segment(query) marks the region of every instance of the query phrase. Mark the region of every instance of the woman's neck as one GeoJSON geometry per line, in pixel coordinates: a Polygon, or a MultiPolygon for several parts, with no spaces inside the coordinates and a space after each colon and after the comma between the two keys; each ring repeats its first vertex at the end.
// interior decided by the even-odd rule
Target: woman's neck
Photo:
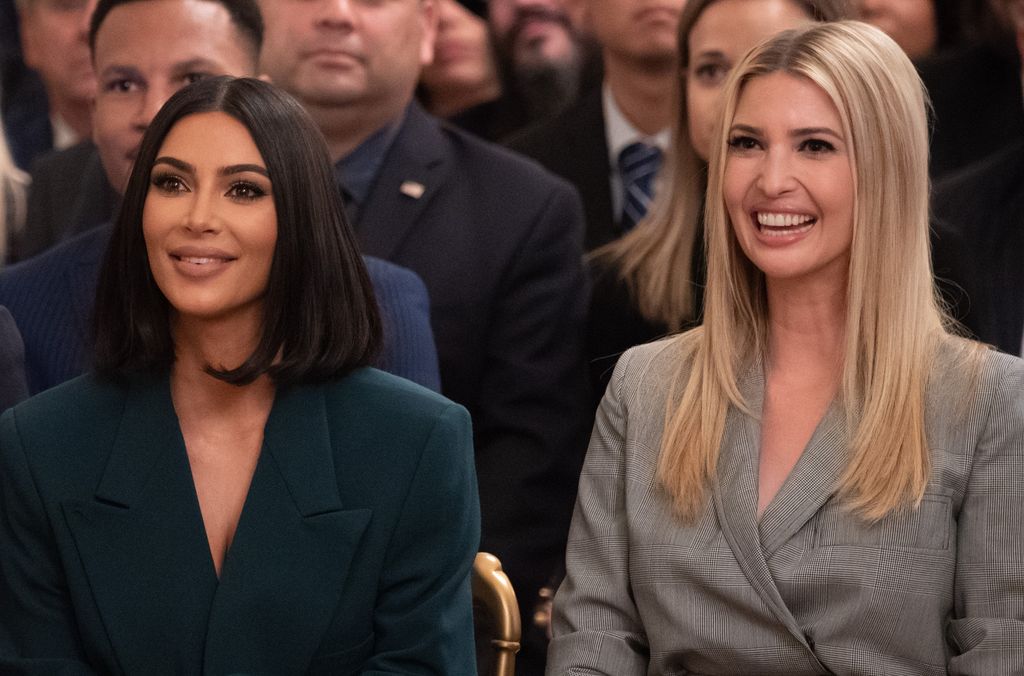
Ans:
{"type": "Polygon", "coordinates": [[[841,371],[844,348],[846,317],[845,284],[822,286],[769,282],[767,287],[768,307],[768,366],[771,371],[786,372],[801,371],[810,376],[837,379],[841,371]]]}
{"type": "Polygon", "coordinates": [[[263,419],[273,401],[274,387],[269,377],[265,375],[244,386],[233,385],[211,375],[207,369],[225,370],[237,368],[254,352],[258,341],[260,323],[253,319],[229,321],[185,319],[176,318],[171,324],[175,345],[175,362],[171,377],[172,395],[179,417],[201,418],[228,415],[262,414],[263,419]]]}

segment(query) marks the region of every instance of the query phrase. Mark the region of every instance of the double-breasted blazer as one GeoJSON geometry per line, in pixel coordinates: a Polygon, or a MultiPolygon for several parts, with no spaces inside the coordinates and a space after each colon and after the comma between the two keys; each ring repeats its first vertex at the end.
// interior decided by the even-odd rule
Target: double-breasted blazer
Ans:
{"type": "Polygon", "coordinates": [[[409,382],[372,369],[361,369],[337,382],[278,390],[266,427],[263,446],[238,526],[217,579],[166,376],[140,377],[119,385],[85,376],[48,391],[6,412],[0,423],[0,673],[205,674],[475,674],[469,573],[479,540],[479,517],[468,414],[459,406],[409,382]]]}
{"type": "Polygon", "coordinates": [[[1024,535],[1024,362],[992,351],[974,376],[956,365],[961,353],[951,339],[939,352],[926,393],[926,432],[931,452],[931,478],[919,507],[893,512],[870,526],[846,510],[834,490],[848,460],[844,413],[833,404],[782,487],[757,520],[760,413],[764,388],[763,370],[751,367],[738,384],[752,412],[728,411],[716,474],[703,515],[691,526],[674,518],[669,498],[655,478],[668,396],[685,360],[677,338],[629,350],[620,361],[601,406],[583,472],[568,546],[567,576],[554,601],[554,638],[549,653],[548,674],[606,674],[610,676],[699,674],[834,675],[1024,674],[1024,581],[1021,564],[1024,535]]]}

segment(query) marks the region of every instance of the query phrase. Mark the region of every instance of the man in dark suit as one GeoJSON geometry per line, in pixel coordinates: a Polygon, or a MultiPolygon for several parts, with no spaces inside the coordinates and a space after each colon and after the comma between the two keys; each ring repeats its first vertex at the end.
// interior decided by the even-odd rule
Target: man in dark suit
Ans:
{"type": "MultiPolygon", "coordinates": [[[[90,173],[76,177],[82,182],[77,193],[71,185],[76,176],[61,177],[73,199],[60,195],[49,195],[56,200],[73,201],[95,211],[98,195],[89,191],[91,178],[104,184],[126,185],[140,138],[157,110],[181,86],[203,74],[254,75],[261,38],[259,11],[254,2],[243,0],[106,1],[98,10],[105,13],[94,38],[95,62],[102,81],[112,80],[117,86],[105,92],[96,110],[99,152],[91,151],[84,157],[90,173]]],[[[24,337],[30,392],[39,392],[82,373],[87,368],[92,308],[99,268],[112,229],[108,221],[36,257],[0,272],[0,303],[7,302],[24,337]]],[[[414,273],[380,261],[366,260],[383,314],[385,343],[381,367],[436,390],[440,386],[425,289],[414,273]]],[[[110,219],[110,213],[96,212],[101,224],[110,219]]]]}
{"type": "MultiPolygon", "coordinates": [[[[326,135],[363,251],[410,268],[423,278],[431,297],[431,315],[440,358],[443,394],[467,407],[473,416],[482,511],[482,548],[500,557],[525,610],[531,609],[538,590],[562,558],[584,439],[585,374],[581,354],[582,321],[587,299],[581,255],[582,218],[578,199],[570,187],[527,160],[440,123],[412,101],[420,67],[432,57],[437,10],[432,0],[389,0],[384,3],[260,0],[268,29],[260,64],[272,80],[302,101],[326,135]]],[[[523,663],[543,657],[543,650],[523,651],[523,663]]]]}
{"type": "MultiPolygon", "coordinates": [[[[5,121],[11,139],[12,150],[19,165],[27,169],[34,158],[54,147],[62,148],[89,136],[92,101],[96,91],[96,84],[90,62],[87,40],[89,17],[97,0],[15,0],[20,26],[19,34],[24,64],[33,69],[39,80],[25,79],[19,73],[5,72],[4,87],[15,86],[14,101],[4,103],[5,113],[13,118],[5,121]],[[35,84],[42,84],[41,91],[35,89],[35,84]]],[[[14,37],[13,31],[5,31],[4,38],[14,37]]],[[[5,87],[4,97],[9,93],[5,87]]]]}
{"type": "Polygon", "coordinates": [[[576,21],[595,37],[600,46],[604,68],[603,86],[584,94],[580,101],[558,116],[509,140],[509,147],[541,162],[544,166],[573,183],[583,198],[587,224],[585,246],[588,251],[614,240],[634,225],[645,212],[653,194],[654,176],[660,166],[660,156],[668,147],[673,107],[674,82],[677,76],[676,29],[684,0],[666,0],[654,8],[634,0],[573,0],[570,5],[576,21]],[[634,206],[631,193],[639,199],[634,206]]]}
{"type": "Polygon", "coordinates": [[[25,359],[23,342],[10,312],[0,304],[0,411],[4,410],[28,397],[28,392],[25,371],[25,359]]]}
{"type": "MultiPolygon", "coordinates": [[[[1011,354],[1024,355],[1024,304],[1021,292],[1024,287],[1024,227],[1024,140],[1015,140],[1003,150],[946,178],[935,187],[933,202],[933,248],[934,268],[938,283],[951,305],[954,314],[975,337],[1011,354]]],[[[1024,3],[1017,0],[1002,0],[1001,4],[1012,17],[1017,36],[1018,49],[1024,56],[1024,3]]]]}

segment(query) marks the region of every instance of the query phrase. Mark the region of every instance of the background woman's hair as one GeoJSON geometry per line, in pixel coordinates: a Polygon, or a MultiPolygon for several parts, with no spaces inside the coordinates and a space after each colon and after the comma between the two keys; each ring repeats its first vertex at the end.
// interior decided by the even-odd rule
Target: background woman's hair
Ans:
{"type": "Polygon", "coordinates": [[[0,120],[0,264],[8,255],[8,245],[13,235],[20,231],[25,219],[27,204],[27,190],[29,182],[28,175],[15,165],[10,154],[6,138],[2,131],[3,126],[0,120]]]}
{"type": "Polygon", "coordinates": [[[179,91],[164,106],[146,131],[121,207],[100,276],[95,313],[95,366],[100,373],[112,376],[170,368],[175,356],[169,321],[170,306],[152,277],[142,230],[142,216],[154,160],[168,132],[182,117],[205,112],[223,112],[247,127],[265,163],[271,181],[278,230],[265,299],[263,330],[253,354],[239,367],[221,372],[210,367],[210,373],[228,382],[245,385],[266,372],[280,385],[338,377],[375,359],[381,340],[380,321],[372,287],[344,212],[324,139],[316,125],[294,99],[271,85],[255,79],[219,77],[202,80],[179,91]]]}
{"type": "MultiPolygon", "coordinates": [[[[695,247],[703,245],[700,235],[706,182],[706,164],[697,154],[690,140],[686,95],[685,74],[689,64],[689,34],[705,9],[721,0],[688,0],[680,17],[677,40],[680,76],[676,83],[674,108],[677,112],[672,127],[672,145],[659,176],[657,192],[649,213],[632,231],[592,253],[593,258],[614,268],[626,283],[641,315],[647,320],[667,326],[670,331],[678,331],[698,314],[696,302],[697,271],[693,269],[695,247]]],[[[801,8],[813,21],[836,21],[848,17],[847,0],[786,0],[801,8]]]]}
{"type": "Polygon", "coordinates": [[[925,386],[936,346],[947,333],[932,279],[928,235],[928,141],[925,93],[916,71],[901,49],[879,30],[858,22],[838,22],[783,33],[753,51],[732,74],[723,96],[723,113],[714,137],[710,165],[707,213],[709,272],[703,327],[687,335],[682,344],[689,352],[688,374],[679,381],[681,396],[669,406],[658,475],[683,519],[694,519],[702,512],[708,479],[714,474],[728,407],[748,409],[737,389],[738,374],[764,361],[767,348],[767,305],[764,276],[745,256],[737,243],[722,195],[728,132],[745,84],[753,78],[779,71],[811,80],[827,94],[840,113],[855,180],[853,230],[846,299],[845,343],[839,396],[846,415],[850,459],[837,489],[849,508],[868,520],[878,519],[901,505],[917,503],[923,495],[930,469],[924,424],[925,386]]]}

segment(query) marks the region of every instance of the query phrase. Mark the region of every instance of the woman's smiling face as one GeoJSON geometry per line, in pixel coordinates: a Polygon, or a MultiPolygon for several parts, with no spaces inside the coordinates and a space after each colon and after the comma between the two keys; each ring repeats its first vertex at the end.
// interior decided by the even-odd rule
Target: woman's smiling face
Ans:
{"type": "Polygon", "coordinates": [[[806,78],[778,72],[753,78],[744,85],[727,138],[728,147],[724,172],[723,195],[732,226],[743,252],[770,280],[819,280],[845,284],[852,241],[855,192],[850,140],[846,138],[839,112],[826,92],[806,78]]]}
{"type": "Polygon", "coordinates": [[[179,120],[165,137],[151,170],[149,187],[143,210],[143,230],[152,276],[179,318],[220,319],[242,314],[260,320],[277,238],[277,216],[272,192],[273,186],[262,157],[247,129],[236,119],[220,111],[193,114],[179,120]]]}

